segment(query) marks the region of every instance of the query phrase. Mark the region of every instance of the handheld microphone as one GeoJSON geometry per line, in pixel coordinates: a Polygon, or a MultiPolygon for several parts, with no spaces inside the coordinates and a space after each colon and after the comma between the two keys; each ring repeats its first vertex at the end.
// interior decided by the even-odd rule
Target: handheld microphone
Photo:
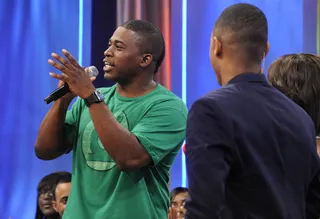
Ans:
{"type": "MultiPolygon", "coordinates": [[[[48,104],[60,98],[69,92],[70,92],[70,90],[68,84],[66,84],[58,88],[49,94],[44,100],[46,104],[48,104]]],[[[87,72],[89,77],[95,77],[99,74],[98,70],[95,66],[91,66],[87,68],[86,67],[86,72],[87,72]]]]}

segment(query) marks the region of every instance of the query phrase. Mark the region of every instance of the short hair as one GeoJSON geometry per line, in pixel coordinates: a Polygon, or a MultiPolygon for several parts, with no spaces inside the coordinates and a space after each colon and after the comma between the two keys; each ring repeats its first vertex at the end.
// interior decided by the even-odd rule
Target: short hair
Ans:
{"type": "Polygon", "coordinates": [[[282,56],[270,65],[268,71],[268,79],[272,86],[273,86],[283,93],[304,109],[314,122],[316,134],[320,136],[320,57],[312,54],[299,53],[301,54],[290,54],[282,56]]]}
{"type": "Polygon", "coordinates": [[[72,176],[71,173],[67,172],[60,172],[59,178],[58,179],[53,188],[53,193],[52,191],[53,199],[54,200],[56,200],[56,189],[59,184],[64,183],[70,183],[71,181],[72,176]]]}
{"type": "Polygon", "coordinates": [[[172,200],[178,195],[182,193],[188,192],[188,188],[182,187],[177,187],[173,189],[170,193],[170,201],[174,201],[172,200]]]}
{"type": "Polygon", "coordinates": [[[155,68],[154,72],[155,74],[158,70],[158,69],[162,63],[165,55],[165,44],[163,36],[160,30],[153,24],[147,21],[141,20],[130,20],[119,26],[121,26],[134,32],[137,33],[140,39],[138,39],[138,46],[140,47],[141,53],[151,53],[153,57],[153,61],[155,62],[155,68]]]}
{"type": "Polygon", "coordinates": [[[268,25],[266,17],[264,13],[257,7],[253,5],[245,3],[239,3],[231,6],[225,9],[221,14],[215,24],[214,29],[217,33],[222,34],[230,35],[230,42],[227,43],[236,45],[242,51],[241,56],[246,61],[252,63],[260,63],[263,57],[264,57],[265,47],[268,41],[268,25]]]}

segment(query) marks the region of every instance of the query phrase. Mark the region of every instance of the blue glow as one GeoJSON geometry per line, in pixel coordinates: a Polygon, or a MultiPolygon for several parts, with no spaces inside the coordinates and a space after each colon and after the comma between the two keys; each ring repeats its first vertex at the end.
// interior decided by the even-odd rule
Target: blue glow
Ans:
{"type": "Polygon", "coordinates": [[[82,47],[83,43],[83,0],[79,0],[79,31],[78,40],[79,38],[78,45],[78,61],[81,66],[82,66],[82,62],[83,58],[82,59],[83,53],[83,45],[82,47]]]}
{"type": "MultiPolygon", "coordinates": [[[[187,87],[186,89],[187,83],[187,0],[182,0],[182,99],[186,105],[187,102],[187,87]]],[[[187,186],[186,167],[186,160],[185,155],[186,154],[182,153],[182,187],[186,187],[187,186]]]]}
{"type": "MultiPolygon", "coordinates": [[[[49,72],[61,73],[48,64],[48,60],[52,52],[60,53],[61,49],[65,48],[78,59],[78,48],[82,51],[80,61],[85,66],[90,65],[91,43],[85,43],[80,48],[78,43],[79,31],[78,27],[79,19],[79,1],[47,1],[25,0],[13,0],[9,1],[1,1],[0,8],[0,23],[5,31],[1,32],[0,48],[5,52],[0,54],[0,70],[5,73],[0,74],[0,93],[7,93],[5,107],[0,108],[1,114],[0,121],[1,125],[0,134],[2,149],[0,155],[0,218],[35,218],[35,214],[37,199],[37,185],[42,177],[54,171],[72,171],[72,152],[52,161],[42,161],[36,157],[33,148],[41,121],[51,106],[44,103],[43,98],[55,89],[58,81],[48,76],[49,72]],[[12,89],[12,84],[16,85],[17,89],[12,89]],[[35,58],[29,54],[37,54],[35,58]]],[[[91,1],[83,1],[82,10],[86,9],[80,27],[82,34],[80,42],[91,42],[91,1]]]]}

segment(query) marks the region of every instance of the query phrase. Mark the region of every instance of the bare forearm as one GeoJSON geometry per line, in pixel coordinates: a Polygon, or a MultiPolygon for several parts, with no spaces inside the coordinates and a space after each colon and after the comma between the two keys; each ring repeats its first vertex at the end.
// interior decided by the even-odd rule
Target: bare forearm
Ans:
{"type": "Polygon", "coordinates": [[[146,151],[140,144],[135,136],[121,125],[113,116],[111,112],[103,102],[98,104],[94,104],[89,107],[91,116],[96,130],[99,137],[105,149],[108,153],[114,160],[117,164],[119,168],[125,170],[129,170],[139,168],[146,165],[150,162],[150,158],[146,151]]]}
{"type": "Polygon", "coordinates": [[[54,159],[58,157],[67,151],[70,146],[64,142],[63,134],[63,130],[65,118],[68,106],[70,102],[69,100],[60,99],[55,102],[54,103],[49,111],[44,118],[41,124],[36,141],[35,148],[35,152],[38,158],[45,160],[49,160],[54,159]]]}

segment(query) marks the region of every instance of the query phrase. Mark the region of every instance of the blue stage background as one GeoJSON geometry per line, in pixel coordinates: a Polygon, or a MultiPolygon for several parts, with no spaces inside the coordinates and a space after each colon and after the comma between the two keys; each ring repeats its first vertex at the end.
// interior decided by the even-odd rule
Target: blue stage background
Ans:
{"type": "Polygon", "coordinates": [[[61,53],[62,47],[67,49],[78,59],[82,50],[82,65],[90,65],[91,25],[91,1],[67,0],[50,0],[46,1],[38,0],[1,0],[0,9],[0,47],[1,51],[0,60],[0,100],[1,126],[0,137],[1,141],[0,166],[0,218],[25,219],[34,218],[36,203],[36,187],[40,179],[48,173],[59,170],[66,170],[71,171],[71,155],[64,156],[54,161],[44,162],[36,158],[33,149],[36,135],[41,121],[50,106],[46,105],[43,100],[46,95],[56,88],[58,82],[47,74],[54,69],[46,63],[52,51],[61,53]],[[83,41],[83,44],[79,46],[79,39],[83,41]]]}

